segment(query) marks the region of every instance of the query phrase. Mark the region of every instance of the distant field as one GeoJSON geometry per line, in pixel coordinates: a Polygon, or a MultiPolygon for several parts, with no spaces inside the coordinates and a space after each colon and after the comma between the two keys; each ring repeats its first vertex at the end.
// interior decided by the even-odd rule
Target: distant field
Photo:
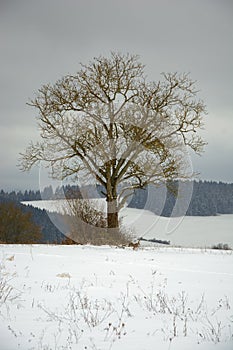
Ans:
{"type": "MultiPolygon", "coordinates": [[[[185,247],[211,247],[219,243],[226,243],[233,249],[233,214],[214,216],[206,217],[188,216],[180,218],[171,218],[159,217],[148,211],[138,209],[124,208],[120,214],[123,219],[123,223],[133,228],[136,237],[140,237],[142,236],[147,239],[153,238],[170,241],[171,245],[185,247]]],[[[40,201],[24,202],[24,204],[29,204],[39,208],[48,210],[62,212],[66,205],[66,201],[60,200],[49,200],[47,201],[40,201]]],[[[105,200],[93,200],[93,202],[101,205],[101,210],[105,210],[105,200]]]]}

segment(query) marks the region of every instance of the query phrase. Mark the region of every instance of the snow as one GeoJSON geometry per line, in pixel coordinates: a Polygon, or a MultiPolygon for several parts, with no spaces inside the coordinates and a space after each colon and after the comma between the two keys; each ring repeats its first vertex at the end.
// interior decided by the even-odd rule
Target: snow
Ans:
{"type": "MultiPolygon", "coordinates": [[[[0,349],[5,350],[54,350],[152,350],[156,349],[163,350],[229,350],[233,348],[233,251],[213,250],[205,248],[221,242],[233,246],[232,230],[233,215],[224,215],[213,217],[162,218],[143,210],[124,208],[121,213],[124,224],[134,227],[136,236],[169,240],[172,246],[164,247],[143,245],[137,250],[105,246],[95,247],[90,245],[82,246],[28,245],[0,245],[0,349]]],[[[41,201],[27,203],[51,211],[64,211],[64,203],[60,201],[41,201]]]]}
{"type": "MultiPolygon", "coordinates": [[[[64,199],[60,199],[58,200],[47,200],[27,201],[23,201],[22,204],[26,205],[30,205],[40,209],[44,209],[50,212],[57,212],[62,213],[67,212],[68,209],[69,211],[69,205],[67,204],[68,200],[64,199]]],[[[103,211],[106,211],[106,207],[107,208],[105,199],[90,199],[90,202],[99,209],[103,211]]]]}
{"type": "MultiPolygon", "coordinates": [[[[189,217],[189,216],[174,218],[159,217],[149,211],[137,209],[129,208],[126,207],[119,212],[124,224],[132,229],[136,237],[143,237],[146,239],[156,238],[157,239],[170,241],[172,246],[184,247],[209,248],[219,243],[224,243],[229,245],[229,247],[233,248],[233,215],[230,214],[207,217],[189,217]]],[[[63,212],[67,205],[65,200],[49,200],[47,201],[41,201],[23,202],[24,204],[34,206],[52,212],[63,212]]],[[[94,204],[102,210],[106,210],[105,204],[106,206],[105,200],[97,199],[99,200],[92,200],[94,204]]]]}
{"type": "Polygon", "coordinates": [[[207,217],[203,217],[197,216],[193,217],[189,216],[174,218],[170,218],[160,217],[148,211],[136,209],[126,208],[122,212],[126,225],[133,226],[138,236],[142,236],[147,239],[154,238],[171,241],[171,245],[183,247],[211,247],[218,243],[225,243],[233,248],[233,215],[222,215],[207,217]]]}
{"type": "Polygon", "coordinates": [[[132,350],[185,350],[189,349],[210,350],[229,350],[233,348],[233,251],[225,251],[201,249],[162,247],[143,247],[135,251],[129,248],[81,246],[31,245],[0,245],[1,270],[0,279],[0,332],[1,336],[0,349],[4,350],[27,349],[55,349],[132,350]],[[5,288],[12,287],[9,294],[5,288]]]}

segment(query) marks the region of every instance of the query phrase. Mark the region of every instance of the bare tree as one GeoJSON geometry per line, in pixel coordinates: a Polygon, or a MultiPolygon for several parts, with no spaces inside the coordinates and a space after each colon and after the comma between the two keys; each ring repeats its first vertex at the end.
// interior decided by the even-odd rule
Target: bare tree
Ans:
{"type": "Polygon", "coordinates": [[[107,224],[109,228],[117,228],[119,224],[118,217],[118,212],[132,191],[150,184],[189,176],[186,169],[185,156],[188,146],[198,153],[202,151],[204,142],[196,132],[202,125],[202,117],[205,113],[205,107],[203,102],[197,99],[195,84],[187,74],[172,73],[162,74],[162,81],[154,82],[147,82],[144,73],[144,67],[140,62],[138,56],[127,54],[111,53],[109,58],[102,57],[95,58],[88,65],[81,65],[81,70],[74,75],[67,75],[53,85],[49,84],[42,86],[35,98],[31,100],[29,104],[38,110],[38,123],[42,141],[35,144],[31,143],[22,156],[21,163],[23,170],[28,170],[39,161],[46,161],[52,169],[52,176],[63,179],[70,177],[90,177],[103,186],[107,205],[107,224]]]}

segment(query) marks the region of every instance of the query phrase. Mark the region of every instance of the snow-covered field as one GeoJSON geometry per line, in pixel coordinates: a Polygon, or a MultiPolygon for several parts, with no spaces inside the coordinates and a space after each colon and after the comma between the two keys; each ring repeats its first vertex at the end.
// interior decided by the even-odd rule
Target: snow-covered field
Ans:
{"type": "MultiPolygon", "coordinates": [[[[124,223],[134,228],[136,236],[170,240],[172,247],[141,246],[138,250],[101,246],[14,245],[0,245],[0,350],[67,350],[155,350],[228,350],[233,349],[233,251],[212,250],[204,248],[221,242],[233,247],[233,215],[226,215],[211,217],[160,218],[147,211],[125,208],[121,214],[124,223]],[[202,249],[186,247],[202,247],[202,249]]],[[[61,201],[41,201],[28,203],[52,211],[60,211],[64,207],[61,201]]]]}
{"type": "Polygon", "coordinates": [[[85,246],[10,245],[0,245],[1,270],[0,279],[0,350],[32,349],[47,349],[134,350],[194,350],[229,350],[233,348],[233,251],[224,251],[200,249],[143,247],[136,251],[129,248],[122,249],[104,246],[100,247],[85,246]]]}
{"type": "MultiPolygon", "coordinates": [[[[130,208],[124,208],[120,213],[124,224],[132,228],[136,237],[143,237],[146,239],[156,238],[157,239],[170,241],[172,246],[189,247],[211,247],[219,243],[224,243],[229,245],[229,247],[233,248],[233,214],[207,217],[190,217],[186,216],[181,218],[168,218],[156,216],[156,215],[149,211],[130,208]]],[[[50,211],[61,212],[67,207],[66,201],[60,200],[49,200],[47,201],[41,201],[23,202],[33,206],[50,211]]],[[[101,203],[102,209],[106,211],[104,200],[96,200],[97,204],[101,203]]]]}

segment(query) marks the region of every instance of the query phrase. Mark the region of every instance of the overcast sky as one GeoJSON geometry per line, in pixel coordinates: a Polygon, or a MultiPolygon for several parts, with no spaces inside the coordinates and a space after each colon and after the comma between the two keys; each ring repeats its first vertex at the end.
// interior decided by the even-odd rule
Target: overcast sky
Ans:
{"type": "Polygon", "coordinates": [[[35,110],[25,104],[42,84],[55,81],[65,74],[78,71],[81,63],[86,63],[95,56],[106,55],[111,51],[127,52],[140,55],[142,63],[146,64],[146,73],[150,80],[159,80],[161,72],[190,72],[192,79],[196,80],[200,95],[207,105],[208,114],[205,120],[205,128],[203,135],[208,143],[203,157],[192,156],[194,170],[200,172],[201,179],[233,182],[233,37],[233,0],[227,0],[76,0],[0,0],[0,138],[1,142],[0,153],[1,180],[0,188],[11,190],[38,188],[39,179],[38,170],[34,170],[29,174],[21,173],[16,166],[20,152],[24,151],[29,142],[39,138],[35,120],[35,110]]]}

